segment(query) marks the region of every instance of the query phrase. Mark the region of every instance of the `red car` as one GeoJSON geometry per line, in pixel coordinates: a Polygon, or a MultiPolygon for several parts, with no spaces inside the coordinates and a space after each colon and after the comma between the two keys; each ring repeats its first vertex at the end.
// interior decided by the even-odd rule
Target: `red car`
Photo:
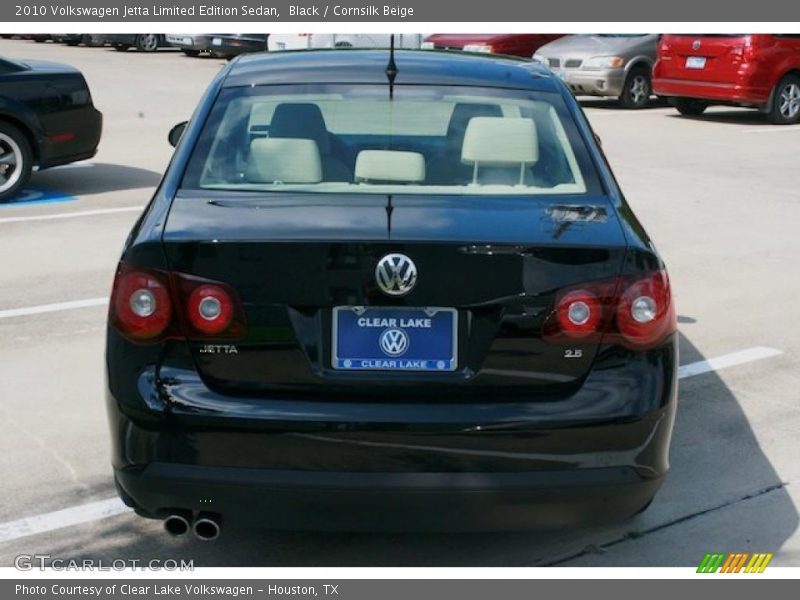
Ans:
{"type": "Polygon", "coordinates": [[[530,58],[539,47],[563,36],[563,34],[433,34],[425,39],[422,45],[423,49],[458,50],[509,55],[530,58]]]}
{"type": "Polygon", "coordinates": [[[800,34],[703,34],[699,35],[664,35],[659,43],[657,60],[653,74],[653,87],[657,95],[669,98],[681,114],[698,116],[711,104],[725,104],[756,108],[767,114],[774,124],[787,124],[800,122],[800,34]]]}

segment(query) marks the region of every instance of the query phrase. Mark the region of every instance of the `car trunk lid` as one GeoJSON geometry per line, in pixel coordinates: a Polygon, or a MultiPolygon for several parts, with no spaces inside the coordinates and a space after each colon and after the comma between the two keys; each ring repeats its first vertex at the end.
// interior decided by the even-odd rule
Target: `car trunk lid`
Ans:
{"type": "Polygon", "coordinates": [[[452,399],[530,397],[546,392],[549,398],[568,393],[586,376],[599,346],[595,344],[554,345],[542,339],[542,326],[558,289],[583,282],[616,277],[620,270],[627,245],[615,211],[604,197],[531,198],[438,196],[352,196],[327,194],[243,195],[181,192],[174,202],[162,237],[170,270],[222,282],[237,290],[247,318],[247,337],[220,348],[207,341],[189,343],[197,367],[207,384],[227,393],[277,397],[348,398],[373,402],[402,396],[404,401],[447,401],[452,399]],[[384,318],[387,310],[396,316],[425,317],[421,312],[397,313],[397,309],[454,309],[455,359],[452,369],[425,371],[350,370],[335,368],[335,307],[356,307],[368,317],[384,318]],[[378,260],[391,253],[406,255],[416,266],[418,277],[412,292],[393,298],[380,290],[375,273],[378,260]]]}

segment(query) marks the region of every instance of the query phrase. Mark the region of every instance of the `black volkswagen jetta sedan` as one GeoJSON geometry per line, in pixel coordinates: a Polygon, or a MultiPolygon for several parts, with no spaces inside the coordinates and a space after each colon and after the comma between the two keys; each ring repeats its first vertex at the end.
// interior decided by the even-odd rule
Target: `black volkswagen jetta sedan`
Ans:
{"type": "Polygon", "coordinates": [[[113,437],[113,466],[120,496],[142,516],[164,519],[167,531],[209,539],[218,535],[222,520],[292,529],[387,530],[550,528],[629,517],[648,506],[668,468],[668,452],[676,403],[676,319],[665,265],[621,194],[585,117],[566,87],[541,66],[517,60],[431,52],[348,51],[252,55],[232,62],[214,80],[185,130],[164,179],[127,241],[114,282],[107,339],[108,406],[113,437]]]}

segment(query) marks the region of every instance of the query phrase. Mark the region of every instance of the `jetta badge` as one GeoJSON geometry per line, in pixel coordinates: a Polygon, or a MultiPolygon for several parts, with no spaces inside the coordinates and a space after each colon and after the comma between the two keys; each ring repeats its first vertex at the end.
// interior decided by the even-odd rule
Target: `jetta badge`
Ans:
{"type": "Polygon", "coordinates": [[[701,45],[701,41],[699,40],[694,40],[692,43],[692,49],[695,50],[695,51],[700,49],[701,45]]]}
{"type": "Polygon", "coordinates": [[[375,279],[382,292],[391,296],[402,296],[408,293],[414,288],[417,278],[417,270],[413,261],[404,254],[392,253],[385,256],[378,261],[375,271],[375,279]]]}

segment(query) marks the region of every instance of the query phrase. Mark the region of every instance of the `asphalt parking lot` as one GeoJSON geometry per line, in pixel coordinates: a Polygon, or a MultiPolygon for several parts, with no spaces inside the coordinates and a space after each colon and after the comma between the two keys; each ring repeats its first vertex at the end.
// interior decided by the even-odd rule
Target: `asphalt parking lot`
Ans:
{"type": "Polygon", "coordinates": [[[668,481],[650,508],[636,519],[614,526],[554,533],[419,535],[289,533],[227,530],[213,543],[167,537],[160,523],[135,517],[114,501],[103,393],[104,305],[123,240],[160,179],[172,152],[165,138],[172,124],[188,118],[205,86],[225,62],[215,59],[192,59],[168,50],[151,55],[0,39],[0,55],[64,61],[83,70],[98,109],[104,113],[104,131],[99,152],[91,161],[34,174],[24,198],[0,208],[0,483],[0,566],[11,566],[17,554],[42,554],[71,559],[194,559],[195,566],[533,566],[694,566],[706,552],[774,552],[773,565],[800,566],[800,537],[798,533],[800,397],[800,279],[796,277],[800,243],[800,127],[771,126],[758,112],[718,107],[693,120],[660,103],[636,112],[621,110],[611,101],[588,99],[584,106],[628,199],[667,261],[676,296],[681,334],[681,392],[668,481]]]}

